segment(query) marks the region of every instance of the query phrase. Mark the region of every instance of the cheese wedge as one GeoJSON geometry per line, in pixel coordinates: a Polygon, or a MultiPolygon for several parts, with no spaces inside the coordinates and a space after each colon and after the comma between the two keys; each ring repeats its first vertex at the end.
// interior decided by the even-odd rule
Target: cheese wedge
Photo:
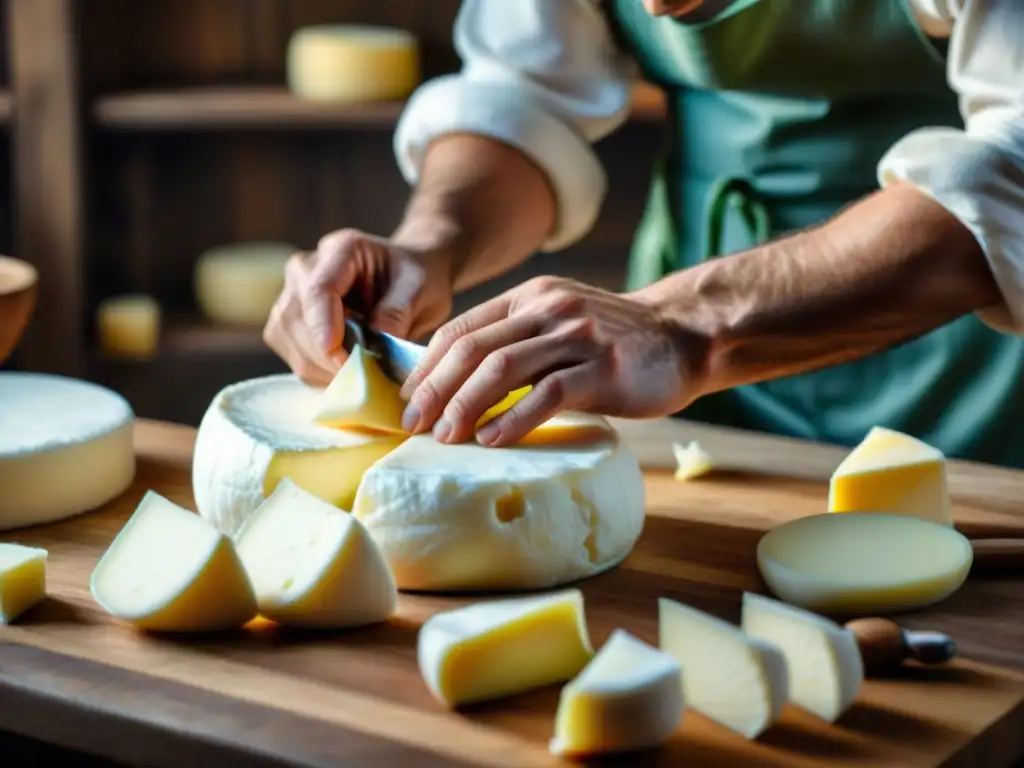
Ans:
{"type": "Polygon", "coordinates": [[[863,440],[844,460],[835,471],[830,481],[829,512],[885,512],[919,517],[949,526],[953,524],[945,470],[945,459],[941,451],[905,434],[880,427],[874,427],[863,440]]]}
{"type": "Polygon", "coordinates": [[[280,623],[313,628],[338,628],[365,625],[386,620],[396,610],[397,590],[393,578],[376,544],[359,521],[349,514],[319,499],[285,479],[240,530],[237,539],[238,553],[254,587],[260,615],[280,623]]]}
{"type": "Polygon", "coordinates": [[[785,659],[778,648],[758,638],[748,636],[737,627],[701,611],[665,598],[659,598],[659,632],[661,649],[675,658],[682,667],[682,687],[684,700],[688,706],[746,738],[754,738],[778,720],[788,697],[788,675],[785,659]]]}
{"type": "Polygon", "coordinates": [[[360,346],[356,345],[345,362],[321,397],[314,422],[331,428],[407,435],[401,424],[405,403],[400,396],[400,387],[386,376],[375,358],[360,346]]]}
{"type": "Polygon", "coordinates": [[[14,621],[25,612],[46,598],[46,568],[48,553],[45,549],[10,543],[0,543],[0,624],[8,624],[14,621]]]}
{"type": "Polygon", "coordinates": [[[742,615],[742,628],[749,635],[770,643],[781,651],[787,662],[790,700],[796,705],[829,722],[833,722],[845,712],[857,697],[864,680],[864,668],[856,637],[851,631],[821,616],[750,592],[743,594],[742,615]]]}
{"type": "Polygon", "coordinates": [[[504,697],[570,679],[579,673],[591,659],[593,652],[585,622],[582,592],[574,589],[540,596],[477,603],[433,616],[424,623],[418,635],[418,659],[420,670],[431,693],[446,706],[455,707],[504,697]]]}
{"type": "Polygon", "coordinates": [[[231,541],[205,520],[150,490],[98,563],[91,576],[90,588],[95,601],[110,614],[141,629],[180,632],[216,631],[240,627],[256,616],[257,608],[253,589],[231,541]]]}
{"type": "Polygon", "coordinates": [[[557,711],[554,736],[549,749],[555,755],[579,757],[649,748],[663,744],[675,731],[683,716],[684,706],[680,665],[673,657],[644,643],[623,630],[616,630],[585,669],[562,690],[557,711]]]}
{"type": "Polygon", "coordinates": [[[713,470],[713,463],[710,455],[701,447],[696,440],[684,445],[675,442],[672,447],[677,466],[674,476],[675,480],[686,481],[707,474],[713,470]]]}

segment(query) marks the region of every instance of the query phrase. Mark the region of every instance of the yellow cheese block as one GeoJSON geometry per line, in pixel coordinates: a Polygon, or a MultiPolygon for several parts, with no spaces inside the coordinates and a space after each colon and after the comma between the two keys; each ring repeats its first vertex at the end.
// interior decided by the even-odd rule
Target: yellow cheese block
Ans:
{"type": "Polygon", "coordinates": [[[713,470],[713,465],[711,457],[695,440],[685,445],[674,443],[672,447],[677,466],[674,476],[675,480],[686,481],[707,474],[713,470]]]}
{"type": "Polygon", "coordinates": [[[405,99],[421,81],[418,42],[410,32],[398,28],[348,25],[323,25],[303,28],[296,31],[290,41],[287,54],[287,77],[290,90],[298,97],[311,100],[350,103],[405,99]]]}
{"type": "Polygon", "coordinates": [[[550,745],[551,753],[562,756],[581,757],[649,748],[663,744],[675,731],[683,716],[684,706],[680,665],[673,657],[644,643],[623,630],[616,630],[585,669],[562,690],[556,717],[555,735],[550,745]]]}
{"type": "Polygon", "coordinates": [[[593,654],[585,622],[582,592],[574,589],[540,596],[477,603],[431,617],[421,628],[418,638],[418,660],[421,672],[431,692],[439,701],[451,707],[500,698],[573,678],[586,666],[593,654]]]}
{"type": "Polygon", "coordinates": [[[200,517],[149,490],[92,572],[90,588],[97,603],[115,617],[146,630],[188,632],[224,630],[239,627],[255,617],[257,608],[252,586],[231,541],[200,517]]]}
{"type": "Polygon", "coordinates": [[[786,602],[814,611],[832,614],[869,616],[916,609],[938,602],[956,591],[965,581],[973,560],[973,550],[969,541],[955,529],[921,518],[883,513],[862,513],[845,515],[823,514],[798,519],[774,528],[760,540],[757,553],[760,572],[773,593],[786,602]]]}
{"type": "Polygon", "coordinates": [[[48,554],[47,550],[10,543],[0,543],[0,624],[9,624],[29,609],[46,598],[46,566],[48,554]]]}
{"type": "Polygon", "coordinates": [[[217,322],[247,326],[263,326],[277,298],[283,289],[286,261],[300,249],[288,243],[266,242],[247,242],[213,247],[201,254],[196,263],[194,273],[194,287],[197,304],[206,317],[217,322]]]}
{"type": "Polygon", "coordinates": [[[315,628],[338,628],[364,625],[384,621],[395,611],[398,589],[380,551],[362,524],[351,515],[319,499],[285,479],[242,528],[237,537],[238,554],[254,586],[260,615],[280,623],[315,628]]]}
{"type": "Polygon", "coordinates": [[[140,294],[112,297],[102,301],[97,310],[97,321],[99,341],[103,352],[111,356],[128,358],[147,359],[153,357],[158,350],[161,319],[161,312],[158,304],[152,297],[140,294]]]}
{"type": "Polygon", "coordinates": [[[907,435],[881,427],[875,427],[835,470],[830,483],[829,510],[833,512],[883,512],[915,516],[952,526],[953,522],[946,482],[945,458],[939,450],[907,435]]]}
{"type": "Polygon", "coordinates": [[[314,421],[319,424],[338,429],[349,429],[389,434],[409,434],[402,428],[401,421],[405,403],[400,396],[400,387],[386,376],[374,356],[356,344],[345,362],[321,397],[314,421]]]}

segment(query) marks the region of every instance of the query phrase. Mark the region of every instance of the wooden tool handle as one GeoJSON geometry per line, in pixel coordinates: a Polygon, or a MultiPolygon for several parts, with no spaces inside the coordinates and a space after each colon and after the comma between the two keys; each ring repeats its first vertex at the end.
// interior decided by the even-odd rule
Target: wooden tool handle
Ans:
{"type": "Polygon", "coordinates": [[[852,631],[857,638],[867,675],[878,675],[891,671],[909,659],[928,665],[945,663],[956,655],[956,643],[948,636],[939,632],[905,630],[891,620],[880,618],[866,618],[848,622],[845,626],[852,631]]]}
{"type": "Polygon", "coordinates": [[[971,541],[974,555],[973,568],[981,570],[991,571],[996,570],[1000,571],[1024,569],[1024,539],[977,539],[971,541]]]}

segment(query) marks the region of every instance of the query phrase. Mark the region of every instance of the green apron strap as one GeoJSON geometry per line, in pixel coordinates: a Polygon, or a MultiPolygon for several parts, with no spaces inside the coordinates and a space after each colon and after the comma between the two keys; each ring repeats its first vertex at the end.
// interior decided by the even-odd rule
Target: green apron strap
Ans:
{"type": "Polygon", "coordinates": [[[722,254],[726,213],[735,200],[738,204],[740,212],[746,224],[751,238],[756,245],[764,244],[771,238],[772,230],[769,214],[761,196],[746,179],[735,177],[726,177],[721,179],[712,187],[707,208],[704,237],[705,247],[704,260],[709,260],[722,254]]]}

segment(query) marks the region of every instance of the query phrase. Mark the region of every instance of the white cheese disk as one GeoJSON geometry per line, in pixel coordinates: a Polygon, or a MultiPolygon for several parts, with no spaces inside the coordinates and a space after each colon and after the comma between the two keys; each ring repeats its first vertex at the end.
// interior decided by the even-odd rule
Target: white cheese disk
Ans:
{"type": "Polygon", "coordinates": [[[210,248],[201,254],[196,263],[194,273],[194,287],[197,303],[207,318],[219,322],[242,325],[263,326],[284,285],[286,261],[300,249],[288,243],[266,242],[244,242],[210,248]]]}
{"type": "Polygon", "coordinates": [[[772,592],[782,600],[809,610],[832,614],[869,616],[916,609],[938,602],[955,592],[965,581],[973,560],[973,550],[969,540],[953,528],[921,518],[883,513],[831,514],[827,513],[793,520],[770,530],[758,543],[757,556],[760,572],[772,592]]]}
{"type": "Polygon", "coordinates": [[[434,697],[451,708],[500,698],[569,679],[578,674],[592,658],[593,652],[585,622],[582,592],[574,589],[546,595],[481,602],[435,615],[423,623],[418,636],[418,663],[425,682],[434,697]]]}
{"type": "Polygon", "coordinates": [[[354,517],[305,491],[286,478],[244,525],[237,536],[237,551],[254,588],[260,615],[279,623],[311,628],[340,628],[358,626],[384,621],[394,612],[397,600],[397,589],[381,553],[370,535],[354,517]]]}
{"type": "Polygon", "coordinates": [[[352,511],[376,538],[402,590],[491,590],[547,588],[594,575],[618,564],[628,555],[644,527],[644,480],[636,460],[604,419],[567,413],[566,419],[588,440],[567,439],[564,443],[544,444],[543,433],[560,440],[557,418],[536,434],[529,445],[487,449],[473,442],[455,445],[437,443],[430,434],[414,436],[368,469],[359,488],[352,511]],[[583,423],[602,426],[596,433],[583,423]]]}
{"type": "Polygon", "coordinates": [[[312,423],[322,390],[308,386],[292,375],[277,375],[246,381],[225,388],[214,399],[200,423],[193,459],[193,489],[198,511],[231,537],[285,477],[316,496],[343,509],[350,509],[364,470],[401,443],[402,436],[371,436],[327,428],[312,423]]]}
{"type": "Polygon", "coordinates": [[[754,738],[778,720],[788,699],[788,673],[785,659],[779,649],[761,639],[749,636],[736,626],[696,609],[665,598],[659,598],[659,629],[661,649],[675,658],[681,665],[683,696],[688,706],[746,738],[754,738]]]}
{"type": "Polygon", "coordinates": [[[46,598],[46,568],[48,553],[45,549],[10,543],[0,543],[0,624],[10,624],[25,612],[46,598]]]}
{"type": "Polygon", "coordinates": [[[680,665],[673,657],[644,643],[623,630],[615,630],[585,669],[561,690],[554,734],[549,750],[556,755],[578,757],[650,748],[663,744],[675,731],[683,716],[684,706],[680,665]]]}
{"type": "Polygon", "coordinates": [[[672,447],[677,466],[674,476],[675,480],[686,481],[704,475],[713,470],[713,462],[711,456],[700,445],[696,440],[685,445],[673,443],[672,447]]]}
{"type": "Polygon", "coordinates": [[[116,393],[92,383],[54,375],[32,373],[0,372],[0,531],[56,521],[102,506],[125,491],[133,481],[136,467],[133,443],[133,412],[127,401],[116,393]]]}
{"type": "Polygon", "coordinates": [[[864,681],[864,667],[856,637],[853,632],[824,617],[750,592],[743,594],[742,627],[747,634],[772,644],[782,652],[788,666],[790,701],[828,722],[833,722],[846,711],[856,698],[864,681]]]}

